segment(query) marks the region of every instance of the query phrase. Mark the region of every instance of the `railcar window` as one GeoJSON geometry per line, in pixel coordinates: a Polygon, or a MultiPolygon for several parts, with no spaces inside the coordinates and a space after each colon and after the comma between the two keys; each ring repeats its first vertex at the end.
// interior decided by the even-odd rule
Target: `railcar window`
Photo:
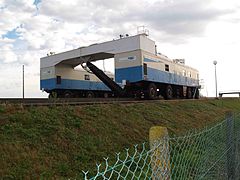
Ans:
{"type": "Polygon", "coordinates": [[[142,64],[144,65],[144,75],[147,75],[147,64],[146,63],[142,64]]]}
{"type": "Polygon", "coordinates": [[[85,75],[85,80],[90,80],[90,76],[89,75],[85,75]]]}
{"type": "Polygon", "coordinates": [[[57,84],[61,84],[61,76],[56,76],[56,82],[57,84]]]}
{"type": "Polygon", "coordinates": [[[169,72],[169,65],[165,64],[165,71],[169,72]]]}
{"type": "Polygon", "coordinates": [[[182,72],[183,77],[184,76],[186,76],[186,71],[184,69],[182,72]]]}

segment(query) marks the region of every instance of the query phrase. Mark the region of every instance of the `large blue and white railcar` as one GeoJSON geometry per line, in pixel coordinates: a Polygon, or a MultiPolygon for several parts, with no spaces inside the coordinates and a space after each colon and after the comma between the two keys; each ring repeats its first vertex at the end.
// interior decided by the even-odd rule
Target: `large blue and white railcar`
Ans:
{"type": "Polygon", "coordinates": [[[54,92],[58,94],[58,96],[66,97],[73,94],[78,96],[78,92],[82,89],[86,92],[94,90],[101,92],[106,92],[111,90],[115,95],[124,96],[143,96],[152,99],[162,96],[167,99],[176,98],[198,98],[199,94],[199,74],[197,70],[188,66],[186,66],[184,60],[180,59],[173,60],[156,52],[156,46],[154,41],[148,38],[147,33],[143,33],[133,36],[129,36],[115,40],[105,42],[84,47],[46,57],[41,58],[41,88],[47,92],[54,92]],[[115,82],[110,75],[103,72],[96,67],[91,62],[110,58],[114,58],[115,66],[115,82]],[[95,75],[86,74],[87,72],[76,73],[74,69],[77,65],[85,63],[94,74],[95,75]],[[90,75],[90,80],[94,80],[96,86],[91,86],[91,81],[87,80],[90,75]]]}

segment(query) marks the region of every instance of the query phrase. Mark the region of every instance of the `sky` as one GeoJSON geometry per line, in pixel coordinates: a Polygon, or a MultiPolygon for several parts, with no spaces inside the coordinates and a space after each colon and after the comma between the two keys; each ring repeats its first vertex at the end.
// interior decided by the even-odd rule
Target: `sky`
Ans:
{"type": "MultiPolygon", "coordinates": [[[[138,26],[145,26],[149,31],[149,38],[156,41],[158,52],[166,55],[171,58],[184,58],[187,65],[191,66],[199,70],[200,78],[203,83],[203,88],[200,92],[205,96],[215,96],[215,81],[213,60],[216,60],[218,89],[220,91],[240,90],[240,69],[240,0],[234,0],[135,0],[72,0],[68,1],[58,0],[0,0],[0,97],[22,97],[22,66],[24,63],[25,69],[25,97],[45,97],[48,95],[40,90],[40,58],[45,56],[50,52],[55,52],[57,53],[92,44],[119,38],[119,34],[123,34],[136,35],[138,26]]],[[[111,63],[106,61],[105,64],[107,70],[113,71],[111,63]]]]}

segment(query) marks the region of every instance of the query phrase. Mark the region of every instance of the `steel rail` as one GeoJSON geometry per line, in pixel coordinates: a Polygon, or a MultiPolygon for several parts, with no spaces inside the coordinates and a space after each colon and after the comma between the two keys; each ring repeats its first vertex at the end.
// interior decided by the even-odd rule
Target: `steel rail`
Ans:
{"type": "Polygon", "coordinates": [[[65,98],[60,99],[56,99],[38,98],[24,98],[26,99],[18,98],[0,98],[0,104],[19,104],[25,106],[48,106],[53,105],[57,106],[68,105],[84,105],[103,104],[122,103],[135,103],[152,102],[156,102],[156,100],[138,100],[131,98],[75,98],[63,99],[65,98]]]}
{"type": "MultiPolygon", "coordinates": [[[[116,103],[120,104],[137,103],[145,103],[160,102],[187,101],[201,101],[213,99],[217,99],[216,98],[212,98],[194,99],[181,99],[165,100],[161,99],[149,100],[144,99],[128,98],[59,98],[55,99],[41,98],[24,98],[26,99],[18,98],[0,98],[0,104],[4,104],[6,105],[11,104],[15,105],[19,104],[25,106],[48,106],[55,105],[53,106],[72,105],[76,105],[74,106],[81,105],[85,105],[104,104],[112,104],[116,103]]],[[[228,98],[223,98],[226,99],[228,98]]]]}

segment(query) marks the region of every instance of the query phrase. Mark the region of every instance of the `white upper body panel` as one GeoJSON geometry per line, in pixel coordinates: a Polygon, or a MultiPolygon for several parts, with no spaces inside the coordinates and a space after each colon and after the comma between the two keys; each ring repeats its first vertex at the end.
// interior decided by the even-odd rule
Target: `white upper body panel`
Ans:
{"type": "Polygon", "coordinates": [[[168,65],[169,67],[169,71],[167,72],[183,76],[188,77],[195,79],[199,79],[199,74],[198,70],[195,69],[184,64],[177,63],[175,62],[171,59],[165,56],[161,55],[156,55],[150,54],[147,52],[143,52],[143,59],[146,58],[153,60],[152,62],[144,62],[147,63],[148,67],[159,70],[165,71],[165,65],[168,65]]]}
{"type": "Polygon", "coordinates": [[[75,66],[81,63],[88,61],[92,61],[100,59],[109,58],[110,58],[112,54],[112,58],[115,54],[132,51],[136,50],[141,49],[150,53],[155,53],[155,42],[147,38],[145,34],[139,34],[139,35],[128,37],[123,38],[119,39],[92,45],[85,47],[83,47],[65,52],[48,56],[41,58],[40,66],[42,68],[54,66],[60,63],[69,64],[75,66]],[[89,58],[88,56],[94,55],[95,53],[95,57],[90,59],[89,58]],[[107,54],[102,54],[105,53],[107,54]]]}
{"type": "MultiPolygon", "coordinates": [[[[41,77],[40,75],[41,80],[43,80],[47,79],[56,78],[56,76],[61,76],[62,79],[75,80],[85,80],[85,75],[87,75],[89,76],[89,80],[92,81],[96,82],[100,82],[102,81],[93,74],[88,72],[83,69],[75,69],[70,66],[71,65],[65,65],[61,64],[53,67],[42,68],[40,71],[41,77]]],[[[105,72],[109,77],[114,79],[114,74],[113,74],[109,72],[105,72]]]]}

